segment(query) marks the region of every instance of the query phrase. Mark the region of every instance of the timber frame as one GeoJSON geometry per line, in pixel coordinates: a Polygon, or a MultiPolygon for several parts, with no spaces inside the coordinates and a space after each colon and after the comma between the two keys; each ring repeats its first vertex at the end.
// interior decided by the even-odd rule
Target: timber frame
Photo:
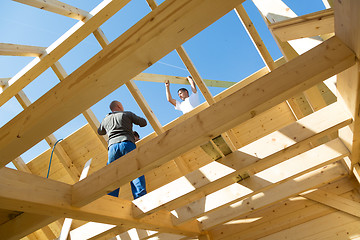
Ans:
{"type": "Polygon", "coordinates": [[[20,3],[79,20],[65,35],[48,47],[0,43],[0,55],[35,57],[28,65],[14,76],[0,76],[0,107],[14,97],[24,110],[0,128],[0,238],[12,240],[79,239],[203,239],[211,240],[243,239],[360,239],[360,79],[359,68],[360,46],[360,0],[323,1],[327,9],[298,17],[280,0],[253,0],[283,55],[279,60],[274,61],[243,6],[244,0],[167,0],[159,5],[153,0],[146,0],[151,12],[110,43],[100,26],[125,6],[131,0],[105,0],[92,11],[88,12],[56,0],[13,0],[20,3]],[[203,79],[182,44],[228,13],[235,11],[266,66],[238,82],[203,79]],[[98,120],[90,107],[123,85],[127,87],[154,131],[139,142],[135,150],[107,166],[107,139],[97,134],[98,120]],[[187,83],[184,77],[145,73],[143,71],[175,49],[206,100],[192,111],[162,126],[137,86],[136,81],[187,83]],[[90,34],[93,34],[103,49],[69,75],[58,61],[90,34]],[[23,89],[50,67],[61,81],[33,103],[23,89]],[[82,113],[88,123],[60,142],[55,149],[51,175],[47,180],[43,175],[52,148],[58,141],[52,133],[82,113]],[[146,175],[148,194],[133,201],[128,182],[142,174],[146,175]],[[44,139],[51,148],[26,164],[19,156],[44,139]],[[223,87],[224,91],[213,97],[207,87],[223,87]],[[121,189],[119,199],[106,195],[119,185],[121,189]],[[18,170],[6,167],[11,161],[18,170]],[[315,38],[317,42],[316,46],[308,43],[315,38]]]}

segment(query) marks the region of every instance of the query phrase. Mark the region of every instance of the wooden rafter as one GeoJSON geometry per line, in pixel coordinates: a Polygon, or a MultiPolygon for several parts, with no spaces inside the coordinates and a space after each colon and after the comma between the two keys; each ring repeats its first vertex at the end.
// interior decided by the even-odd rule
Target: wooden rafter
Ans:
{"type": "Polygon", "coordinates": [[[340,167],[338,162],[337,164],[330,165],[314,171],[297,178],[293,181],[289,181],[251,197],[238,202],[231,205],[225,209],[222,210],[221,213],[215,212],[207,214],[207,218],[201,221],[203,229],[209,229],[217,225],[221,224],[239,216],[244,215],[256,209],[259,209],[275,202],[283,200],[317,186],[321,186],[326,183],[340,178],[347,173],[344,168],[340,167]]]}
{"type": "Polygon", "coordinates": [[[338,97],[348,111],[352,114],[354,121],[350,128],[347,128],[339,132],[340,137],[351,151],[350,158],[353,166],[360,161],[360,141],[359,143],[360,135],[360,116],[359,112],[360,96],[360,85],[359,62],[360,53],[359,34],[360,18],[357,13],[360,9],[360,3],[357,1],[350,0],[352,1],[341,2],[335,1],[335,32],[337,36],[355,52],[357,59],[356,65],[338,75],[337,82],[337,88],[339,93],[338,97]]]}
{"type": "Polygon", "coordinates": [[[282,41],[287,41],[295,39],[317,36],[334,32],[334,13],[333,9],[327,9],[321,11],[301,16],[278,22],[270,24],[269,27],[278,38],[282,41]]]}
{"type": "MultiPolygon", "coordinates": [[[[88,108],[82,113],[85,118],[98,138],[104,147],[107,149],[108,145],[107,140],[107,136],[101,136],[97,134],[97,130],[100,124],[99,120],[97,119],[95,115],[90,108],[88,108]]],[[[57,75],[60,81],[64,80],[68,75],[65,70],[60,63],[61,62],[56,62],[55,64],[51,66],[51,67],[56,75],[57,75]]]]}
{"type": "Polygon", "coordinates": [[[45,0],[47,1],[39,0],[12,0],[21,3],[38,8],[44,10],[62,15],[68,17],[73,18],[79,20],[83,20],[88,17],[90,17],[90,15],[88,12],[72,6],[63,2],[55,0],[45,0]]]}
{"type": "Polygon", "coordinates": [[[11,240],[17,240],[41,228],[45,227],[52,222],[57,221],[55,220],[59,218],[55,216],[50,216],[35,214],[26,213],[22,213],[21,215],[5,223],[0,225],[1,238],[11,240]]]}
{"type": "Polygon", "coordinates": [[[260,36],[256,30],[251,20],[242,5],[238,5],[235,9],[235,10],[243,25],[251,39],[253,43],[269,70],[273,70],[276,67],[272,58],[270,54],[260,36]]]}
{"type": "MultiPolygon", "coordinates": [[[[342,239],[352,238],[359,233],[359,207],[360,196],[355,178],[360,182],[359,120],[359,59],[360,50],[357,31],[360,19],[357,15],[360,5],[356,0],[335,1],[336,37],[320,35],[324,42],[305,53],[290,45],[286,40],[317,35],[334,30],[334,11],[330,9],[298,17],[279,0],[259,1],[268,26],[285,57],[274,62],[242,6],[243,0],[166,0],[159,7],[154,0],[146,0],[153,11],[110,44],[98,26],[80,30],[80,37],[92,33],[104,49],[68,76],[57,60],[68,51],[67,46],[54,43],[55,58],[42,63],[46,53],[36,59],[32,68],[28,66],[29,75],[17,74],[19,78],[30,82],[51,66],[61,82],[32,104],[14,78],[0,80],[0,106],[14,95],[25,109],[0,129],[0,206],[0,236],[6,239],[42,240],[55,238],[60,234],[57,219],[64,216],[78,219],[72,232],[84,237],[83,231],[89,233],[89,239],[109,239],[119,235],[120,239],[219,240],[281,239],[288,238],[312,240],[337,238],[342,239]],[[267,66],[237,83],[203,80],[181,44],[232,9],[235,9],[267,66]],[[126,85],[155,131],[137,143],[137,149],[105,168],[107,142],[95,135],[99,122],[90,107],[121,85],[126,85]],[[162,126],[136,85],[135,80],[161,82],[168,78],[173,83],[187,84],[186,78],[181,77],[141,73],[175,48],[207,100],[197,108],[166,125],[162,126]],[[53,170],[52,180],[40,177],[51,149],[43,153],[27,164],[18,156],[45,137],[51,147],[57,139],[50,134],[82,112],[89,122],[58,145],[53,170]],[[233,151],[212,156],[198,146],[225,132],[224,138],[233,151]],[[132,202],[128,182],[142,174],[146,174],[148,194],[132,202]],[[71,185],[77,178],[77,170],[90,155],[95,159],[90,178],[71,185]],[[229,87],[217,96],[212,96],[207,88],[211,84],[229,87]],[[330,94],[323,81],[330,77],[338,79],[337,85],[330,94]],[[122,194],[118,199],[104,195],[121,184],[122,194]],[[90,233],[91,223],[87,220],[109,228],[90,233]],[[10,161],[25,173],[3,167],[10,161]],[[157,230],[150,233],[140,229],[157,230]]],[[[73,14],[76,8],[55,0],[50,0],[41,5],[43,0],[14,0],[27,3],[64,16],[73,14]]],[[[96,11],[74,14],[86,24],[103,8],[99,6],[96,11]]],[[[70,48],[79,43],[74,40],[67,43],[70,48]]],[[[212,141],[211,149],[222,150],[212,141]]],[[[118,12],[109,9],[99,15],[118,12]]],[[[323,0],[328,8],[334,1],[323,0]]],[[[119,6],[127,0],[115,0],[119,6]]],[[[111,1],[104,1],[101,5],[106,7],[111,1]]]]}
{"type": "Polygon", "coordinates": [[[0,43],[0,55],[13,56],[20,56],[39,57],[45,53],[46,48],[45,47],[41,47],[24,45],[13,44],[5,43],[0,43]]]}
{"type": "Polygon", "coordinates": [[[205,142],[209,134],[215,136],[220,133],[225,131],[285,100],[284,97],[289,97],[297,92],[301,91],[354,64],[354,54],[336,38],[332,38],[317,47],[269,73],[252,84],[248,85],[237,92],[211,106],[199,113],[194,117],[188,119],[165,133],[143,145],[129,154],[122,157],[121,161],[114,162],[112,168],[106,167],[92,175],[87,179],[75,184],[73,190],[73,202],[76,206],[80,206],[89,202],[105,194],[107,189],[111,189],[120,184],[121,185],[137,177],[159,164],[164,163],[195,146],[205,142]],[[98,175],[107,176],[107,181],[102,181],[101,183],[96,180],[98,175]],[[184,145],[179,147],[177,142],[183,140],[176,134],[182,132],[184,145]],[[298,74],[298,66],[304,66],[301,70],[302,74],[298,74]],[[199,120],[203,125],[202,129],[197,127],[199,120]],[[125,162],[128,167],[127,171],[122,168],[125,162]],[[244,104],[240,106],[236,106],[239,101],[244,104]],[[171,144],[171,138],[178,140],[171,144]],[[165,150],[161,143],[167,143],[165,150]],[[160,157],[155,154],[161,152],[162,156],[160,157]],[[136,156],[137,161],[132,160],[136,156]],[[231,109],[226,108],[231,105],[231,109]],[[327,49],[333,49],[329,52],[327,49]],[[146,153],[146,157],[142,154],[146,153]]]}
{"type": "MultiPolygon", "coordinates": [[[[156,74],[146,73],[140,73],[140,74],[133,78],[133,80],[139,81],[160,82],[164,84],[165,80],[169,80],[171,84],[180,84],[189,85],[188,80],[187,82],[186,77],[174,76],[156,74]]],[[[235,82],[219,80],[203,79],[204,83],[206,83],[207,86],[212,87],[228,88],[237,83],[235,82]]]]}
{"type": "Polygon", "coordinates": [[[9,81],[9,86],[0,95],[0,106],[1,106],[31,82],[37,77],[51,66],[90,34],[119,10],[127,4],[130,0],[117,0],[113,1],[105,1],[105,4],[98,5],[90,14],[94,13],[94,16],[87,18],[85,22],[80,22],[76,24],[61,37],[45,50],[46,54],[42,54],[41,59],[35,59],[13,77],[9,81]]]}
{"type": "Polygon", "coordinates": [[[360,203],[344,198],[335,194],[317,189],[300,194],[300,195],[305,197],[311,200],[316,201],[344,212],[357,217],[360,217],[360,203]]]}

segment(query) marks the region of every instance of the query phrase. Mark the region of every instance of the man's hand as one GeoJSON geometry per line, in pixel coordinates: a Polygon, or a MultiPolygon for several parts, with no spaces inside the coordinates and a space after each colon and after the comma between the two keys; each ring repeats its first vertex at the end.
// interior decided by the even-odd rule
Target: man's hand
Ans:
{"type": "Polygon", "coordinates": [[[189,83],[191,86],[192,92],[195,93],[197,92],[196,86],[192,77],[193,76],[187,76],[187,78],[186,78],[189,83]]]}
{"type": "Polygon", "coordinates": [[[167,80],[165,81],[165,85],[167,88],[171,85],[170,84],[169,80],[167,80]]]}

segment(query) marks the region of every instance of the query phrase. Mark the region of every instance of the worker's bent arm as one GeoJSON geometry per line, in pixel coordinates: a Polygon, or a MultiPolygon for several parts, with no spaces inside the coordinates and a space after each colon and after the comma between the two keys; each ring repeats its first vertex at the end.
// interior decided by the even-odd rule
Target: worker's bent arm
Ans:
{"type": "Polygon", "coordinates": [[[188,76],[187,79],[189,83],[191,86],[192,92],[195,93],[197,92],[197,89],[194,81],[191,76],[188,76]]]}
{"type": "Polygon", "coordinates": [[[168,79],[165,83],[166,89],[166,93],[167,101],[171,103],[172,105],[176,106],[176,100],[172,98],[170,91],[170,84],[168,79]]]}

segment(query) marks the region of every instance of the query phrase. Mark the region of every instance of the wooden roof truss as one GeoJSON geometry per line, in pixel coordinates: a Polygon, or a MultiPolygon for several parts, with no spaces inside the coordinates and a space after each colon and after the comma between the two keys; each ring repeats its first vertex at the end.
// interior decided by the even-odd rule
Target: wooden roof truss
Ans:
{"type": "Polygon", "coordinates": [[[167,0],[159,6],[154,0],[146,0],[152,11],[110,44],[100,26],[127,4],[129,0],[102,1],[93,11],[88,12],[55,0],[14,0],[21,3],[79,20],[74,26],[49,47],[30,46],[0,43],[0,55],[36,57],[27,66],[11,78],[1,78],[0,106],[15,96],[24,110],[0,128],[0,233],[1,239],[133,239],[332,239],[358,239],[360,235],[360,197],[359,188],[360,132],[359,105],[360,2],[355,0],[327,2],[328,9],[298,17],[280,0],[254,0],[284,57],[274,61],[242,4],[244,0],[167,0]],[[203,79],[182,44],[233,9],[238,15],[266,66],[237,83],[203,79]],[[155,131],[140,141],[137,149],[106,167],[107,140],[96,133],[99,121],[89,108],[123,84],[127,87],[155,131]],[[200,106],[163,127],[137,86],[136,81],[162,82],[168,78],[173,83],[186,84],[185,78],[142,72],[173,50],[176,51],[195,81],[206,101],[200,106]],[[51,149],[26,164],[19,156],[44,138],[51,148],[58,141],[52,133],[82,112],[88,123],[58,144],[49,180],[43,176],[51,149]],[[68,76],[59,60],[92,32],[103,49],[68,76]],[[54,71],[60,82],[35,102],[31,103],[22,89],[49,68],[54,71]],[[142,174],[146,174],[148,194],[133,201],[127,183],[142,174]],[[88,177],[79,181],[81,171],[88,159],[92,159],[88,177]],[[122,186],[119,199],[105,195],[118,186],[122,186]],[[208,86],[228,88],[214,97],[210,92],[208,86]],[[12,161],[18,171],[4,167],[12,161]],[[312,46],[313,37],[322,43],[312,46]]]}

